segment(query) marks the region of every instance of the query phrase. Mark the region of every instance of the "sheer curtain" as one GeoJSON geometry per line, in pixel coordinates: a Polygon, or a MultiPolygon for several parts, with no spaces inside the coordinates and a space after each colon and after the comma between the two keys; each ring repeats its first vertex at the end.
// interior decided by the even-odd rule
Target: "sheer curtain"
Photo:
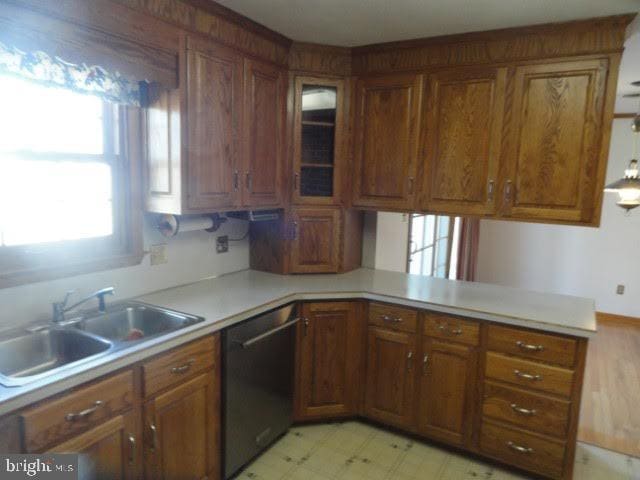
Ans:
{"type": "Polygon", "coordinates": [[[475,281],[477,272],[477,262],[479,241],[480,225],[480,219],[476,218],[462,218],[460,229],[460,234],[458,254],[457,271],[456,277],[458,280],[475,281]]]}

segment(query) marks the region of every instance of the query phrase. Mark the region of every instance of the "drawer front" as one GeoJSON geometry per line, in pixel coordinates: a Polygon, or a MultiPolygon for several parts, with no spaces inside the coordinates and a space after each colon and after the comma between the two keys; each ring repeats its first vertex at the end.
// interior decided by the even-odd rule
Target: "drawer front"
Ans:
{"type": "Polygon", "coordinates": [[[458,317],[434,313],[423,313],[424,319],[424,334],[432,337],[441,338],[474,346],[479,344],[479,335],[480,325],[478,322],[462,319],[458,317]]]}
{"type": "Polygon", "coordinates": [[[493,352],[488,352],[486,364],[486,377],[526,387],[568,397],[571,395],[573,383],[573,371],[564,368],[552,366],[508,356],[493,352]]]}
{"type": "Polygon", "coordinates": [[[557,364],[571,368],[575,364],[577,341],[573,339],[561,336],[534,332],[525,330],[494,325],[490,325],[488,331],[488,349],[506,353],[530,359],[557,364]]]}
{"type": "Polygon", "coordinates": [[[484,388],[484,394],[482,410],[484,416],[516,425],[529,430],[562,438],[566,437],[569,418],[570,402],[562,400],[552,399],[542,394],[536,394],[517,388],[511,388],[486,381],[484,388]]]}
{"type": "Polygon", "coordinates": [[[219,361],[219,335],[214,335],[188,344],[161,355],[143,365],[143,380],[145,397],[151,396],[164,389],[183,382],[193,377],[204,370],[213,368],[219,361]]]}
{"type": "Polygon", "coordinates": [[[369,306],[369,324],[389,329],[413,333],[417,333],[417,311],[400,307],[372,302],[369,306]]]}
{"type": "Polygon", "coordinates": [[[482,426],[480,438],[480,451],[511,465],[554,478],[560,477],[563,471],[565,452],[565,442],[553,441],[547,438],[513,429],[500,426],[484,421],[482,426]]]}
{"type": "Polygon", "coordinates": [[[133,406],[134,395],[133,372],[129,370],[93,384],[83,387],[55,400],[49,401],[42,405],[25,410],[21,415],[24,427],[25,447],[28,452],[36,452],[48,446],[85,431],[98,424],[133,406]]]}

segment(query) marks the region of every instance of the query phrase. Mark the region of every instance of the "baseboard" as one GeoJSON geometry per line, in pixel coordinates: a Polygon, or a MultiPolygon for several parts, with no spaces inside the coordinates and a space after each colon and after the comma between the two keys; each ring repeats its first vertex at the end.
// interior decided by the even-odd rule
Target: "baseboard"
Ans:
{"type": "Polygon", "coordinates": [[[612,324],[625,325],[640,328],[640,318],[636,317],[626,316],[615,314],[603,312],[596,312],[596,318],[599,323],[612,324]]]}

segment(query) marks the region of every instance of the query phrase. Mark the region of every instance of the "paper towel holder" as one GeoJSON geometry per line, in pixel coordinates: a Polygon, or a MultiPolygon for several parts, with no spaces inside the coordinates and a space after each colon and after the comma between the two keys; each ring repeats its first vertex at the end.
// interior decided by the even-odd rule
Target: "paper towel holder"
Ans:
{"type": "Polygon", "coordinates": [[[217,213],[205,215],[194,218],[182,218],[176,215],[170,214],[163,214],[158,217],[156,225],[160,233],[166,237],[172,237],[183,231],[190,231],[203,230],[211,233],[217,231],[223,223],[227,222],[227,218],[223,217],[217,213]]]}

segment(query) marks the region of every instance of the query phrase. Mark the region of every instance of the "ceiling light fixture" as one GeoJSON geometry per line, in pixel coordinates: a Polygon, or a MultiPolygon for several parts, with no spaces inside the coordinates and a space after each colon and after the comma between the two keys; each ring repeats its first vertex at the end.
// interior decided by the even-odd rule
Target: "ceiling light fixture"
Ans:
{"type": "MultiPolygon", "coordinates": [[[[631,128],[634,133],[633,144],[633,155],[628,167],[625,171],[624,177],[610,184],[605,187],[605,192],[614,192],[618,194],[619,200],[615,203],[628,212],[636,207],[640,206],[640,177],[638,167],[638,137],[640,134],[640,107],[639,112],[633,119],[631,124],[631,128]]],[[[623,95],[626,97],[640,97],[640,92],[631,94],[623,95]]],[[[634,86],[640,86],[640,81],[631,83],[634,86]]]]}

